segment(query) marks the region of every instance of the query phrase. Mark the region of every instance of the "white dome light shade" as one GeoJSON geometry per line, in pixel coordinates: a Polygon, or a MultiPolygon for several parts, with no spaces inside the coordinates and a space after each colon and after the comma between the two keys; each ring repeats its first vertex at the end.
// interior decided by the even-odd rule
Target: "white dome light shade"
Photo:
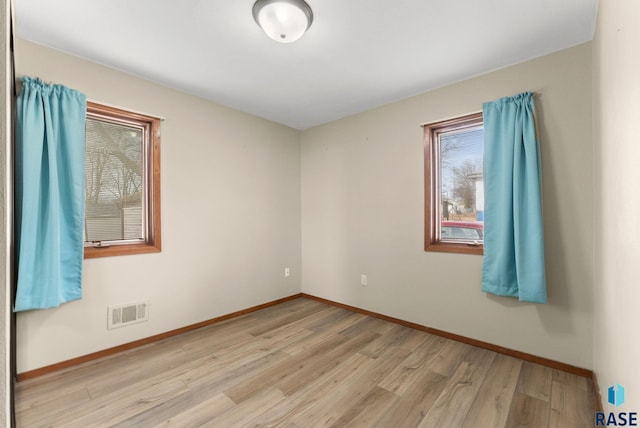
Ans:
{"type": "Polygon", "coordinates": [[[271,39],[281,43],[289,43],[298,40],[310,26],[313,20],[313,14],[308,4],[303,0],[257,0],[253,7],[253,15],[255,20],[258,24],[271,39]]]}

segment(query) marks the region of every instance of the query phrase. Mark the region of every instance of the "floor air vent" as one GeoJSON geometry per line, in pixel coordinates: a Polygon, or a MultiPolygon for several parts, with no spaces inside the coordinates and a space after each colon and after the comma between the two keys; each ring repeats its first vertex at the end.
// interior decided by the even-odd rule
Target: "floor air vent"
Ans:
{"type": "Polygon", "coordinates": [[[148,301],[143,301],[134,303],[110,306],[108,308],[108,329],[119,328],[128,325],[145,321],[148,321],[149,317],[149,305],[148,301]]]}

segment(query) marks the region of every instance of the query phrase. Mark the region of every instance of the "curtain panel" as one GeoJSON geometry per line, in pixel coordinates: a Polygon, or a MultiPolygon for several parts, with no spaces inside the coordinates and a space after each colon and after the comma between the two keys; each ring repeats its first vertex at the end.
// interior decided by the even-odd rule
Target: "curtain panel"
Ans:
{"type": "Polygon", "coordinates": [[[85,134],[86,98],[84,94],[60,85],[47,84],[38,79],[25,77],[17,102],[16,121],[16,162],[15,166],[16,206],[16,219],[17,289],[14,310],[19,311],[56,307],[65,302],[81,298],[85,185],[85,134]]]}
{"type": "Polygon", "coordinates": [[[482,286],[483,291],[498,295],[518,297],[522,302],[547,303],[544,256],[544,236],[542,212],[541,169],[540,151],[534,118],[534,100],[531,93],[526,92],[483,104],[483,115],[485,134],[484,182],[485,194],[485,229],[482,286]]]}

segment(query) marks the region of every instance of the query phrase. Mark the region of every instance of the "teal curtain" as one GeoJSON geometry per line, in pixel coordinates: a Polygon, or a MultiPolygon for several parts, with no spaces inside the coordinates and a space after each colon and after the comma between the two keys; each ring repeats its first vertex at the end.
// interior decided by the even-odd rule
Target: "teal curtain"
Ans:
{"type": "Polygon", "coordinates": [[[46,84],[39,80],[25,77],[17,102],[16,121],[16,157],[15,161],[16,211],[17,290],[14,311],[55,307],[65,302],[82,298],[81,281],[82,276],[85,167],[85,133],[86,97],[81,93],[63,86],[46,84]]]}
{"type": "Polygon", "coordinates": [[[545,277],[540,154],[534,119],[534,100],[531,93],[528,92],[482,104],[485,138],[484,178],[485,196],[485,229],[482,286],[483,291],[499,295],[517,297],[524,302],[546,303],[546,282],[545,277]]]}

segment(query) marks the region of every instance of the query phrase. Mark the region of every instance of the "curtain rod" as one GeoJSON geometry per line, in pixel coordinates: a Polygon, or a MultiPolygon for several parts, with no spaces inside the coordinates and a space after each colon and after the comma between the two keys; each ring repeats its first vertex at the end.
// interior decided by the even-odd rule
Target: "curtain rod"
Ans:
{"type": "MultiPolygon", "coordinates": [[[[454,119],[460,117],[469,115],[473,114],[482,113],[482,109],[481,108],[480,110],[469,112],[465,114],[461,114],[438,120],[432,121],[427,122],[419,124],[420,127],[424,127],[427,125],[438,122],[443,122],[447,120],[454,119]]],[[[536,98],[541,94],[539,92],[531,91],[522,91],[525,92],[530,92],[533,97],[536,98]]],[[[535,110],[534,113],[535,115],[535,110]]]]}
{"type": "MultiPolygon", "coordinates": [[[[127,111],[154,118],[164,121],[166,120],[165,117],[136,110],[133,110],[129,108],[94,100],[94,99],[87,98],[87,101],[92,103],[99,104],[104,106],[127,111]]],[[[17,85],[21,83],[20,79],[14,78],[14,88],[17,88],[17,85]]],[[[17,89],[14,89],[16,97],[17,95],[17,89]]]]}
{"type": "Polygon", "coordinates": [[[148,116],[164,121],[166,120],[165,117],[136,110],[133,110],[129,108],[116,105],[99,101],[93,99],[87,98],[87,101],[90,102],[102,105],[108,107],[114,108],[131,112],[143,115],[148,116]]]}

